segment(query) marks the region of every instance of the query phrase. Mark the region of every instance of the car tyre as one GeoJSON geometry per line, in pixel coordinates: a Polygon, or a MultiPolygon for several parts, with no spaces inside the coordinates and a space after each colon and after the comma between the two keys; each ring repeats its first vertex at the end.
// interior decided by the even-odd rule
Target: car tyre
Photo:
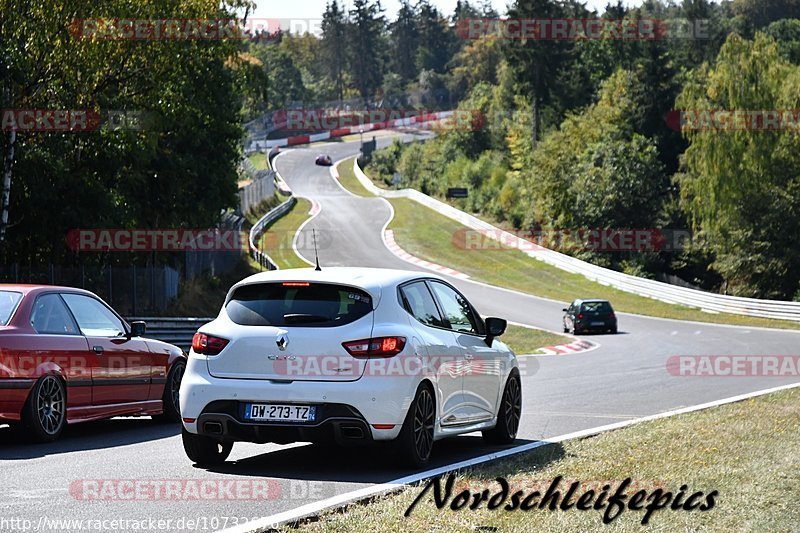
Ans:
{"type": "Polygon", "coordinates": [[[519,427],[521,416],[521,410],[522,394],[521,383],[518,373],[513,373],[507,380],[497,415],[497,425],[493,428],[482,432],[483,437],[486,442],[490,444],[510,444],[515,440],[519,427]]]}
{"type": "Polygon", "coordinates": [[[181,420],[180,412],[179,393],[181,381],[186,369],[186,363],[182,360],[177,360],[168,373],[162,397],[163,413],[152,418],[156,421],[164,423],[175,423],[181,420]]]}
{"type": "Polygon", "coordinates": [[[59,438],[66,424],[66,388],[61,378],[53,374],[49,374],[39,379],[34,385],[22,410],[22,421],[27,431],[28,437],[35,442],[45,443],[54,441],[59,438]]]}
{"type": "Polygon", "coordinates": [[[429,461],[432,453],[436,410],[434,395],[432,390],[427,384],[421,384],[418,388],[414,399],[408,411],[400,433],[395,442],[399,459],[401,465],[410,468],[419,468],[425,466],[429,461]]]}
{"type": "Polygon", "coordinates": [[[206,436],[191,433],[182,427],[182,439],[185,452],[188,458],[196,464],[203,466],[218,465],[224,463],[231,452],[233,445],[233,441],[223,441],[206,436]]]}
{"type": "Polygon", "coordinates": [[[610,330],[611,334],[616,334],[618,333],[618,329],[617,326],[615,326],[610,330]]]}

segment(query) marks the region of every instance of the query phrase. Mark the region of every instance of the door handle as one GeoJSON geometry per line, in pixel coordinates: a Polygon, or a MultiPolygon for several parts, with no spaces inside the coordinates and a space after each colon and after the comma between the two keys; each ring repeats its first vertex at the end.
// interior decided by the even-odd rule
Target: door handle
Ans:
{"type": "Polygon", "coordinates": [[[464,358],[467,360],[471,360],[475,357],[471,354],[468,353],[464,355],[464,358]]]}
{"type": "Polygon", "coordinates": [[[98,354],[102,354],[104,352],[104,348],[101,346],[98,345],[93,347],[93,351],[98,354]]]}

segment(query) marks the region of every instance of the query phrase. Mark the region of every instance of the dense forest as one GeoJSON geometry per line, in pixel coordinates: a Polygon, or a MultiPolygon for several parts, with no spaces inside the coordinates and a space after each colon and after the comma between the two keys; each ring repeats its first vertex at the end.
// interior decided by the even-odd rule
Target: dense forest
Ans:
{"type": "Polygon", "coordinates": [[[255,49],[275,73],[292,64],[290,81],[270,93],[268,108],[362,96],[368,106],[377,94],[414,94],[416,106],[445,105],[481,117],[476,128],[443,128],[436,140],[407,146],[396,145],[376,155],[371,168],[389,182],[399,171],[402,185],[444,198],[449,187],[469,187],[469,198],[455,203],[513,228],[539,235],[579,233],[588,229],[657,229],[691,237],[676,248],[624,252],[567,246],[563,250],[592,262],[641,276],[663,279],[670,275],[705,289],[760,298],[800,299],[800,169],[800,116],[800,3],[795,0],[739,0],[716,3],[700,0],[677,2],[646,1],[635,9],[612,3],[601,13],[588,11],[580,1],[518,0],[503,18],[629,21],[655,21],[668,29],[682,26],[690,31],[665,31],[655,38],[504,39],[501,32],[463,39],[465,20],[497,18],[489,6],[460,1],[449,18],[427,2],[403,3],[394,21],[386,21],[377,2],[363,0],[346,13],[336,1],[329,3],[323,19],[322,36],[287,36],[269,49],[255,49]],[[736,128],[724,122],[719,111],[744,114],[736,128]],[[776,127],[770,125],[770,113],[777,113],[776,127]]]}
{"type": "MultiPolygon", "coordinates": [[[[241,2],[212,3],[194,0],[131,2],[124,0],[43,0],[31,1],[0,0],[0,107],[3,111],[2,145],[4,190],[1,264],[76,264],[112,260],[98,254],[76,255],[66,246],[65,237],[72,228],[208,228],[218,223],[221,211],[235,204],[241,146],[242,73],[248,65],[241,57],[242,39],[216,39],[210,40],[105,38],[82,32],[83,21],[113,20],[214,19],[233,17],[241,2]],[[91,115],[88,127],[64,130],[45,116],[32,127],[26,127],[20,110],[91,115]]],[[[129,262],[152,260],[149,254],[116,255],[113,260],[129,262]]]]}
{"type": "Polygon", "coordinates": [[[489,4],[459,0],[454,13],[443,13],[428,0],[404,1],[391,20],[378,0],[330,1],[322,15],[319,34],[279,32],[250,33],[241,38],[149,40],[75,37],[74,22],[90,18],[217,19],[249,16],[254,6],[246,1],[152,0],[145,2],[68,0],[27,2],[0,0],[0,96],[3,110],[35,109],[90,110],[102,118],[112,112],[130,112],[145,118],[136,128],[100,127],[81,132],[23,131],[2,127],[3,184],[2,263],[85,262],[63,244],[69,228],[208,227],[234,205],[244,123],[286,108],[329,106],[332,101],[370,108],[456,109],[482,117],[473,128],[443,128],[435,140],[390,148],[375,155],[372,168],[387,179],[399,171],[402,185],[443,197],[448,187],[469,187],[469,197],[456,202],[462,207],[520,231],[579,231],[589,228],[663,228],[690,232],[691,240],[679,250],[611,253],[582,248],[565,250],[592,262],[645,277],[676,276],[703,289],[764,298],[800,299],[800,139],[798,135],[800,100],[800,0],[670,1],[648,0],[635,9],[613,2],[598,14],[577,1],[517,0],[506,13],[496,13],[489,4]],[[702,32],[660,33],[657,38],[508,39],[500,32],[464,33],[472,20],[513,19],[644,21],[685,21],[702,32]],[[783,113],[777,127],[730,127],[699,112],[783,113]]]}

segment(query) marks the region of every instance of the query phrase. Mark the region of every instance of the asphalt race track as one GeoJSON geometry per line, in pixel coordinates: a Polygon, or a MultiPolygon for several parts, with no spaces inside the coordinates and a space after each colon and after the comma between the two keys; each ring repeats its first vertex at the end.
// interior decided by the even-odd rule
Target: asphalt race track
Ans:
{"type": "MultiPolygon", "coordinates": [[[[159,425],[147,419],[118,419],[68,428],[58,443],[35,446],[18,441],[8,427],[0,427],[0,467],[3,489],[0,499],[0,520],[25,519],[41,530],[76,530],[78,526],[61,523],[59,528],[44,520],[172,520],[168,529],[212,530],[236,524],[234,519],[267,516],[372,484],[390,481],[407,474],[388,465],[382,449],[340,450],[301,444],[288,446],[236,444],[228,464],[213,470],[194,468],[184,454],[177,426],[159,425]],[[209,481],[216,496],[198,501],[145,495],[137,499],[88,501],[86,487],[96,487],[91,480],[136,480],[179,481],[186,492],[196,482],[209,481]],[[257,500],[221,490],[221,482],[236,482],[247,490],[260,483],[269,487],[267,500],[257,500]],[[185,519],[200,519],[192,528],[185,519]]],[[[659,319],[619,313],[619,334],[586,336],[601,346],[585,354],[539,357],[525,367],[523,378],[524,407],[518,442],[522,443],[796,382],[797,377],[675,377],[666,370],[666,360],[673,355],[799,355],[800,333],[659,319]]],[[[318,230],[321,267],[343,265],[416,269],[387,251],[381,239],[381,230],[391,213],[385,200],[350,196],[333,181],[327,168],[313,165],[316,154],[326,152],[335,161],[357,153],[358,142],[343,142],[290,150],[276,159],[276,167],[297,196],[315,199],[322,210],[302,231],[318,230]]],[[[559,330],[563,304],[452,278],[484,316],[490,315],[553,330],[559,330]]],[[[484,446],[478,434],[439,442],[434,452],[434,466],[443,465],[498,449],[484,446]]],[[[11,531],[15,526],[6,521],[0,530],[11,531]]],[[[379,146],[390,143],[390,138],[378,138],[379,146]]]]}

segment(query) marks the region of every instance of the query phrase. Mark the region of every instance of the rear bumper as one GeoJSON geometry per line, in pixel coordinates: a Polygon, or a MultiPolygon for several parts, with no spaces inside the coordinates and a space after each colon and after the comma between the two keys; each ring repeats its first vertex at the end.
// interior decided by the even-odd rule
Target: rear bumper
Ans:
{"type": "Polygon", "coordinates": [[[363,377],[357,381],[339,382],[307,381],[280,382],[264,380],[216,378],[209,375],[205,359],[192,356],[189,360],[181,385],[180,401],[184,427],[190,432],[206,434],[205,419],[221,423],[230,436],[241,435],[241,440],[276,442],[285,436],[284,442],[324,440],[344,427],[359,426],[365,434],[365,440],[391,440],[398,435],[408,409],[412,402],[420,381],[419,377],[363,377]],[[230,405],[221,411],[218,404],[231,401],[239,406],[247,402],[313,405],[320,406],[339,406],[346,411],[322,409],[319,420],[327,420],[316,428],[294,424],[283,429],[271,423],[266,424],[245,422],[230,405]],[[395,426],[389,429],[375,429],[374,424],[395,426]],[[341,418],[341,424],[332,418],[341,418]]]}
{"type": "Polygon", "coordinates": [[[226,401],[216,401],[208,405],[197,419],[196,426],[198,434],[219,438],[260,443],[271,442],[281,444],[296,442],[335,443],[342,445],[370,444],[373,440],[369,426],[360,413],[350,406],[338,404],[316,404],[318,417],[313,423],[263,423],[247,421],[242,417],[244,402],[226,401]]]}
{"type": "Polygon", "coordinates": [[[593,324],[593,322],[602,322],[600,321],[588,321],[580,323],[575,323],[575,332],[586,331],[601,331],[610,330],[617,327],[617,320],[604,320],[602,324],[593,324]]]}
{"type": "Polygon", "coordinates": [[[0,420],[5,421],[15,422],[20,420],[20,416],[26,400],[35,382],[33,379],[14,379],[0,378],[0,420]]]}

